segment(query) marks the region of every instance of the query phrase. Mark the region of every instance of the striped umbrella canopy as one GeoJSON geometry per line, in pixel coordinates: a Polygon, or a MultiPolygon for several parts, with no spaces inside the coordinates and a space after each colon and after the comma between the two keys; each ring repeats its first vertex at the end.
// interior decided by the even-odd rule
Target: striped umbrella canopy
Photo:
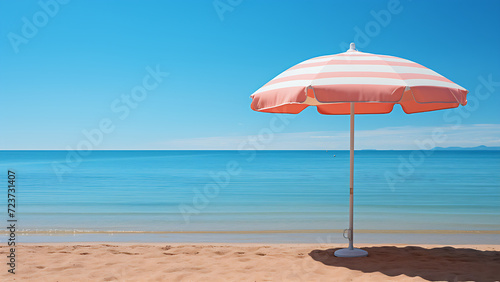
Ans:
{"type": "Polygon", "coordinates": [[[334,255],[341,257],[355,257],[366,256],[368,252],[353,247],[353,175],[354,153],[354,114],[382,114],[391,112],[395,104],[400,104],[404,112],[409,114],[413,113],[431,111],[458,107],[467,103],[466,98],[468,91],[434,71],[412,61],[392,56],[371,54],[358,51],[352,42],[349,50],[340,54],[316,57],[295,65],[274,78],[251,95],[252,101],[251,106],[253,110],[263,112],[297,114],[309,106],[316,106],[319,113],[329,115],[350,115],[350,206],[349,229],[344,230],[349,240],[349,248],[337,250],[334,255]]]}
{"type": "Polygon", "coordinates": [[[300,112],[309,106],[316,106],[319,113],[330,115],[350,114],[350,102],[355,103],[355,114],[379,114],[391,112],[395,104],[400,104],[405,113],[413,113],[431,111],[449,108],[454,108],[467,103],[466,96],[468,91],[434,71],[412,61],[392,56],[371,54],[357,51],[353,42],[350,49],[346,52],[334,55],[323,56],[310,59],[296,65],[283,72],[263,86],[251,95],[252,101],[251,108],[256,111],[276,113],[290,113],[295,114],[300,112]]]}

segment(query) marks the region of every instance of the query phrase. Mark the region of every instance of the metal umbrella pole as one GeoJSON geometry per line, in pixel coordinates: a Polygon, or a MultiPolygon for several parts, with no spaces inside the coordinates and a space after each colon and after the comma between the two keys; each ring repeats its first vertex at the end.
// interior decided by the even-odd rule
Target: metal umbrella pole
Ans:
{"type": "Polygon", "coordinates": [[[350,196],[349,219],[349,225],[348,234],[349,244],[348,248],[340,249],[335,252],[335,256],[340,257],[363,257],[368,255],[368,253],[361,249],[354,248],[353,243],[353,202],[354,167],[354,126],[355,106],[353,101],[350,104],[350,196]]]}

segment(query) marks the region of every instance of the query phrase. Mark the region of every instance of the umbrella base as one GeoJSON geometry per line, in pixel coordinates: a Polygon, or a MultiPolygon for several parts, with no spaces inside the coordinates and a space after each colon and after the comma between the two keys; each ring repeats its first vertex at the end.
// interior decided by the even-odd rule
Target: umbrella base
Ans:
{"type": "Polygon", "coordinates": [[[340,249],[336,251],[335,251],[334,255],[337,257],[366,257],[368,254],[368,252],[361,249],[355,248],[352,249],[346,248],[342,249],[340,249]]]}

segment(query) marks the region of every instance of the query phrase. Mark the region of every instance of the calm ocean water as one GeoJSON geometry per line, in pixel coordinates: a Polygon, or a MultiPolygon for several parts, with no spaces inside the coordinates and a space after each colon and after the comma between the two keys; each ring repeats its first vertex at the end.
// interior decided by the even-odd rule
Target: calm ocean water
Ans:
{"type": "MultiPolygon", "coordinates": [[[[267,151],[249,152],[227,151],[94,151],[80,160],[68,155],[68,151],[0,151],[0,170],[4,176],[4,189],[7,190],[7,170],[14,170],[17,178],[16,209],[19,229],[27,233],[21,237],[26,241],[53,236],[51,240],[71,240],[70,236],[87,236],[88,240],[108,240],[106,236],[116,236],[124,231],[148,231],[149,235],[165,239],[195,241],[207,235],[196,231],[229,231],[209,236],[228,237],[234,231],[252,231],[237,235],[240,241],[252,240],[271,231],[284,231],[270,241],[286,241],[287,235],[295,241],[308,242],[312,240],[311,234],[329,229],[335,232],[348,227],[349,151],[267,151]],[[164,231],[174,231],[179,233],[160,233],[164,231]]],[[[374,230],[402,230],[410,233],[416,230],[500,230],[500,151],[428,151],[416,155],[410,151],[356,151],[355,156],[355,228],[368,234],[374,230]]],[[[141,241],[135,233],[122,233],[124,240],[141,241]]],[[[6,220],[6,193],[4,193],[2,217],[6,220]]],[[[498,233],[488,237],[494,239],[500,237],[498,233]]]]}

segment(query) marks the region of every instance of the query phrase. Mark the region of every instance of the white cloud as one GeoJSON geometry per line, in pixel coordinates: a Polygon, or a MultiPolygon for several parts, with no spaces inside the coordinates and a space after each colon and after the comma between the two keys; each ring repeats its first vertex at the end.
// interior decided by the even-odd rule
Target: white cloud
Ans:
{"type": "MultiPolygon", "coordinates": [[[[369,130],[356,130],[355,135],[355,149],[410,150],[419,148],[417,144],[425,141],[434,142],[435,146],[442,147],[470,147],[482,145],[493,146],[500,146],[500,124],[476,124],[472,125],[463,125],[455,128],[451,126],[431,127],[416,127],[412,126],[398,127],[391,127],[369,130]],[[442,142],[432,137],[435,131],[443,132],[444,136],[442,142]]],[[[239,136],[223,136],[168,140],[154,145],[152,149],[220,150],[238,150],[243,144],[256,144],[256,149],[277,150],[328,150],[339,149],[344,150],[349,148],[349,131],[321,131],[319,132],[281,133],[275,133],[272,137],[264,136],[265,142],[259,141],[259,135],[239,136]]],[[[247,145],[243,148],[252,148],[247,145]]]]}

